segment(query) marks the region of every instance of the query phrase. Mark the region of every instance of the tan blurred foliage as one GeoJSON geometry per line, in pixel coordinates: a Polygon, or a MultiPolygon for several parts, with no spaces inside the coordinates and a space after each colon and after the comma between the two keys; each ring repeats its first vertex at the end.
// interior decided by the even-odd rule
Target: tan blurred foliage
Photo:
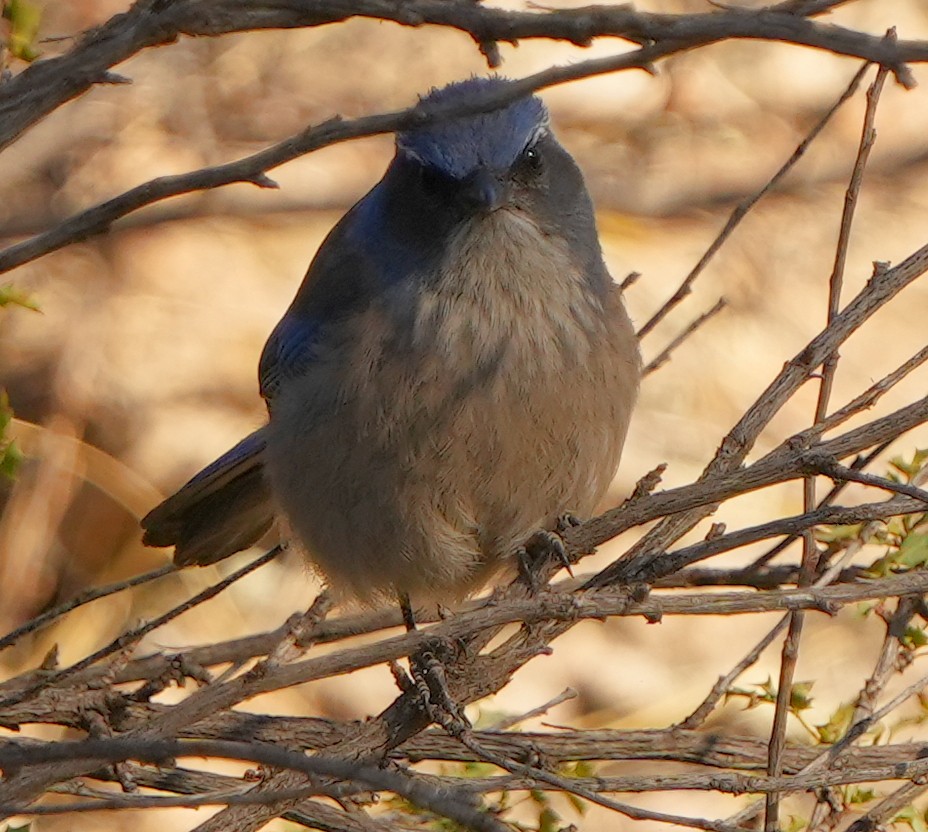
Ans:
{"type": "MultiPolygon", "coordinates": [[[[331,147],[272,172],[280,191],[237,186],[162,203],[130,216],[108,233],[21,267],[10,277],[38,300],[42,313],[0,311],[0,378],[20,419],[38,426],[23,433],[29,459],[0,516],[0,632],[86,586],[134,574],[163,562],[168,554],[140,547],[137,516],[263,419],[255,378],[258,353],[328,228],[381,175],[392,150],[388,137],[331,147]]],[[[305,31],[263,32],[178,43],[140,55],[117,68],[133,85],[99,87],[54,113],[0,156],[0,242],[6,244],[145,180],[238,158],[338,112],[349,117],[409,105],[419,91],[486,69],[467,36],[353,19],[345,24],[305,31]]],[[[656,76],[631,71],[546,91],[557,132],[588,176],[612,273],[643,272],[627,299],[639,324],[666,299],[716,234],[736,201],[764,184],[858,69],[851,61],[799,48],[745,41],[697,50],[662,63],[656,76]]],[[[730,306],[646,382],[613,500],[619,499],[645,471],[666,460],[668,485],[688,482],[707,462],[721,437],[788,358],[824,325],[827,285],[846,181],[859,137],[864,98],[860,94],[839,115],[784,187],[761,202],[699,282],[695,294],[646,344],[646,357],[722,294],[730,306]]],[[[693,708],[715,680],[773,621],[760,615],[733,630],[726,621],[668,620],[656,627],[631,619],[579,626],[521,674],[488,708],[522,711],[572,685],[581,696],[557,711],[554,722],[630,726],[671,722],[693,708]]],[[[899,261],[924,242],[928,221],[928,78],[923,67],[913,68],[922,86],[910,92],[889,84],[878,114],[878,140],[858,211],[847,274],[846,298],[870,276],[872,260],[899,261]]],[[[203,642],[276,626],[319,589],[296,562],[267,567],[219,599],[158,632],[145,649],[203,642]]],[[[849,342],[843,352],[833,402],[838,406],[913,353],[926,341],[928,286],[915,286],[849,342]]],[[[23,666],[57,640],[70,661],[215,577],[213,568],[167,581],[152,590],[90,606],[21,650],[0,655],[5,672],[23,666]]],[[[826,626],[811,619],[797,678],[815,677],[820,722],[866,673],[874,639],[848,611],[826,626]]],[[[379,668],[251,703],[258,710],[363,718],[391,700],[390,674],[379,668]]],[[[833,20],[878,34],[894,24],[906,38],[928,37],[928,6],[921,0],[861,0],[835,12],[833,20]]],[[[69,36],[126,7],[116,0],[45,3],[44,36],[69,36]]],[[[718,518],[733,526],[800,510],[799,484],[740,501],[718,518]]],[[[503,72],[516,77],[590,52],[541,42],[503,48],[503,72]]],[[[815,401],[811,390],[778,416],[758,453],[809,423],[815,401]]],[[[720,718],[744,730],[763,729],[770,714],[728,706],[720,718]]],[[[108,817],[107,828],[165,829],[165,820],[143,815],[108,817]]],[[[924,370],[878,406],[888,412],[928,384],[924,370]]],[[[653,2],[637,6],[663,11],[706,9],[702,2],[653,2]]],[[[720,796],[702,795],[683,805],[690,814],[709,813],[720,796]]],[[[205,815],[175,812],[169,828],[186,828],[205,815]]],[[[928,441],[924,431],[891,451],[904,454],[928,441]]],[[[758,682],[775,669],[773,653],[749,677],[758,682]]],[[[74,820],[43,820],[37,829],[71,829],[74,820]]],[[[49,54],[68,48],[66,40],[43,44],[49,54]]],[[[596,562],[620,552],[618,540],[596,562]]]]}

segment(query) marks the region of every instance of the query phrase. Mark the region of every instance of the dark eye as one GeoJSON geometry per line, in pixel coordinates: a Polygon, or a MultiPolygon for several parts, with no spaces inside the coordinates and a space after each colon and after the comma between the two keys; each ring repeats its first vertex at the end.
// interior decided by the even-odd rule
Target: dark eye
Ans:
{"type": "Polygon", "coordinates": [[[522,153],[519,160],[520,166],[524,170],[535,173],[539,172],[543,165],[541,153],[537,146],[533,144],[525,148],[522,153]]]}

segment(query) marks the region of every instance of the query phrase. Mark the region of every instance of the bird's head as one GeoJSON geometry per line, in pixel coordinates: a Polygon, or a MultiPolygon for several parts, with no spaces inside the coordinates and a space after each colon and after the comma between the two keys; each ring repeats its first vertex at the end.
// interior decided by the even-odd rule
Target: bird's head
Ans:
{"type": "MultiPolygon", "coordinates": [[[[517,99],[501,109],[438,121],[428,126],[399,133],[396,138],[397,156],[426,195],[437,203],[454,204],[466,213],[492,211],[509,204],[519,189],[537,185],[544,163],[546,139],[550,142],[547,110],[538,98],[531,96],[517,99]]],[[[473,78],[432,91],[421,100],[424,105],[452,105],[487,90],[504,88],[509,82],[501,78],[473,78]]]]}
{"type": "MultiPolygon", "coordinates": [[[[536,96],[522,95],[503,106],[481,113],[441,118],[396,134],[396,154],[383,180],[358,207],[356,228],[360,244],[375,251],[380,262],[391,262],[384,270],[391,280],[410,273],[409,261],[417,263],[416,274],[426,274],[448,254],[450,242],[470,235],[491,239],[490,229],[516,228],[526,245],[533,245],[532,238],[563,243],[577,269],[605,286],[606,278],[590,199],[578,166],[553,135],[545,106],[536,96]]],[[[427,113],[431,105],[443,110],[489,90],[506,90],[512,82],[501,77],[473,78],[432,91],[421,100],[427,113]]]]}

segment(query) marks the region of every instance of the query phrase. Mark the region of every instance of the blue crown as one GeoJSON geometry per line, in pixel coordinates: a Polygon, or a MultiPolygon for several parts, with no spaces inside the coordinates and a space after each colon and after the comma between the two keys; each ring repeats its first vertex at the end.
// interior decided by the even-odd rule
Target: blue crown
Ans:
{"type": "MultiPolygon", "coordinates": [[[[487,112],[438,121],[426,127],[413,129],[397,134],[396,143],[399,150],[427,165],[461,181],[475,170],[482,168],[498,171],[506,171],[525,148],[547,129],[548,115],[544,104],[536,96],[524,96],[501,108],[487,112]]],[[[431,91],[419,100],[424,104],[450,104],[489,89],[506,87],[512,82],[500,77],[479,78],[475,77],[431,91]]]]}

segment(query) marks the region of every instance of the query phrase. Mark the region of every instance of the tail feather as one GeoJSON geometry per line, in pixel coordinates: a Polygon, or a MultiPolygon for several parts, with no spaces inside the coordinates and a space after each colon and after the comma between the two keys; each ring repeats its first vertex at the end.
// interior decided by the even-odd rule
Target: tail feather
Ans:
{"type": "Polygon", "coordinates": [[[258,429],[196,475],[177,492],[152,510],[141,522],[144,531],[143,542],[151,546],[175,546],[174,562],[180,565],[204,565],[214,563],[257,542],[270,529],[274,519],[273,502],[263,475],[263,454],[265,446],[263,430],[258,429]]]}

